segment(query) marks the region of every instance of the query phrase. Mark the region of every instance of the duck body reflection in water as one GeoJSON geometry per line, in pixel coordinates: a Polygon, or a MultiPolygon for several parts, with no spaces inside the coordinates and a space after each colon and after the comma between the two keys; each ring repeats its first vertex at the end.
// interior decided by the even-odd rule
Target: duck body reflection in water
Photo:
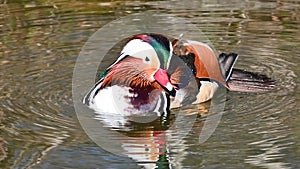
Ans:
{"type": "MultiPolygon", "coordinates": [[[[219,88],[223,88],[229,91],[252,92],[262,92],[270,90],[275,86],[275,81],[264,75],[233,68],[235,63],[238,59],[238,55],[234,53],[227,54],[223,53],[217,57],[213,49],[207,44],[195,41],[169,38],[160,34],[147,33],[135,35],[127,39],[116,61],[114,62],[100,74],[100,79],[84,98],[82,102],[95,111],[96,117],[107,125],[134,139],[123,140],[122,145],[128,156],[140,162],[143,162],[143,167],[150,168],[161,166],[158,168],[169,168],[171,165],[170,161],[174,161],[168,155],[168,149],[173,145],[180,146],[180,143],[167,143],[167,137],[174,135],[174,131],[170,132],[169,128],[175,120],[174,114],[170,114],[170,109],[177,109],[183,107],[187,107],[184,111],[188,117],[189,111],[188,106],[206,102],[213,98],[219,88]]],[[[201,122],[193,126],[200,129],[203,124],[201,122]]],[[[198,111],[203,113],[207,112],[206,108],[198,111]]],[[[186,149],[182,146],[181,150],[186,149]]]]}

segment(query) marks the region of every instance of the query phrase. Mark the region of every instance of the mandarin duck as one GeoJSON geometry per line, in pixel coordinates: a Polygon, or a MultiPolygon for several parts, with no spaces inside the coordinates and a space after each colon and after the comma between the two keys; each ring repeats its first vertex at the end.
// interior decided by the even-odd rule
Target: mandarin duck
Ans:
{"type": "Polygon", "coordinates": [[[187,104],[198,104],[210,100],[218,88],[223,87],[230,91],[255,92],[266,91],[274,87],[274,81],[267,76],[238,69],[233,68],[238,56],[234,53],[227,54],[223,53],[217,57],[211,47],[204,43],[189,40],[185,41],[177,39],[172,39],[160,34],[149,33],[133,35],[123,47],[119,57],[107,68],[101,74],[101,78],[84,97],[83,103],[87,105],[92,109],[96,111],[121,115],[137,115],[147,113],[155,113],[160,116],[164,113],[168,113],[169,109],[180,107],[187,104]]]}

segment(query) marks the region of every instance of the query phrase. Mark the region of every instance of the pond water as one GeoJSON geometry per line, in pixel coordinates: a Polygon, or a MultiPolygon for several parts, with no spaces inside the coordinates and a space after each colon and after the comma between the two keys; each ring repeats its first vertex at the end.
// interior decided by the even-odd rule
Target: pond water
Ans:
{"type": "MultiPolygon", "coordinates": [[[[300,69],[300,0],[269,0],[265,1],[239,0],[221,1],[217,0],[161,1],[91,1],[13,1],[5,0],[0,2],[0,107],[0,168],[156,168],[264,168],[293,169],[300,168],[300,93],[298,88],[300,69]],[[100,28],[117,19],[135,13],[141,13],[147,11],[170,15],[187,19],[204,33],[219,52],[235,52],[240,54],[236,67],[256,72],[261,72],[275,79],[277,85],[273,91],[256,94],[233,92],[226,93],[225,107],[219,113],[222,117],[215,131],[205,142],[199,142],[199,134],[207,117],[200,116],[209,110],[210,102],[190,107],[181,121],[176,110],[172,111],[168,123],[163,125],[154,123],[150,125],[134,124],[135,132],[118,131],[132,139],[113,138],[120,141],[128,156],[120,156],[110,152],[95,143],[82,128],[74,108],[72,96],[72,80],[74,67],[81,49],[90,36],[100,28]],[[189,122],[189,117],[193,123],[190,131],[186,133],[185,124],[175,126],[177,132],[171,132],[169,128],[176,118],[178,124],[189,122]]],[[[108,131],[116,129],[99,122],[108,131]]],[[[111,32],[111,36],[116,36],[120,32],[111,32]]],[[[128,24],[118,29],[128,29],[128,24]]]]}

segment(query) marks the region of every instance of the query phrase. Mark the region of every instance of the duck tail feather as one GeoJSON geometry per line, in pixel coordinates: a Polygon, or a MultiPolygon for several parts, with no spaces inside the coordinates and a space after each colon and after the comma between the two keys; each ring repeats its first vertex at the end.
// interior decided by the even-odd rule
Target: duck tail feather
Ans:
{"type": "Polygon", "coordinates": [[[221,53],[219,56],[219,61],[221,70],[226,79],[226,81],[228,81],[232,73],[232,72],[234,65],[236,62],[238,58],[238,55],[235,53],[231,53],[227,54],[225,53],[221,53]]]}
{"type": "Polygon", "coordinates": [[[228,84],[231,91],[250,92],[265,92],[270,90],[274,88],[275,86],[275,80],[274,80],[270,78],[265,75],[257,73],[245,71],[246,70],[237,69],[233,68],[232,73],[228,81],[228,84]]]}

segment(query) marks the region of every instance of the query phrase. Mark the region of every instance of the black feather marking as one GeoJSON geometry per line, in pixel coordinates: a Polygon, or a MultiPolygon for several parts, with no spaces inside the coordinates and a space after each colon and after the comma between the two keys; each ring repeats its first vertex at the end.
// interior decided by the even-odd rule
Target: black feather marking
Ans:
{"type": "Polygon", "coordinates": [[[178,57],[181,58],[191,70],[193,73],[195,77],[196,74],[196,68],[194,64],[195,59],[195,55],[192,53],[190,53],[186,55],[182,55],[178,57]]]}
{"type": "Polygon", "coordinates": [[[219,56],[219,61],[221,70],[223,74],[226,79],[227,82],[230,79],[234,65],[236,62],[238,58],[238,55],[235,53],[228,53],[230,54],[221,53],[219,56]]]}

